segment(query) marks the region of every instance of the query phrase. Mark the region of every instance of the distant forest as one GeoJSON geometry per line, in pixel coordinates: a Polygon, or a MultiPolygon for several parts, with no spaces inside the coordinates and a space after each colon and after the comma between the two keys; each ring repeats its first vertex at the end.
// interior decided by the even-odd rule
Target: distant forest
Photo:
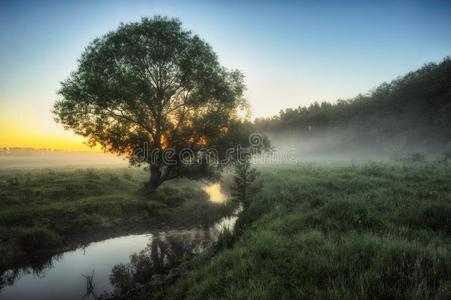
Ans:
{"type": "Polygon", "coordinates": [[[297,137],[298,145],[308,152],[315,153],[332,154],[357,151],[361,154],[367,153],[392,154],[396,152],[423,152],[427,154],[436,154],[448,147],[451,140],[451,58],[447,57],[439,64],[431,63],[424,66],[418,70],[407,74],[389,83],[384,83],[366,95],[360,95],[350,100],[339,100],[334,104],[326,102],[314,103],[307,107],[290,108],[280,112],[278,116],[260,119],[255,121],[259,130],[268,134],[279,145],[284,141],[291,141],[297,137]]]}

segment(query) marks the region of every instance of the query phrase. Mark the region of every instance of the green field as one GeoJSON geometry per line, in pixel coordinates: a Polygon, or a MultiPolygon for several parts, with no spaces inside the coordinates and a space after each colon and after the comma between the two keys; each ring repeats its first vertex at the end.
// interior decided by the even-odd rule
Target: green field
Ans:
{"type": "MultiPolygon", "coordinates": [[[[384,164],[380,163],[350,164],[305,163],[285,166],[259,166],[259,174],[250,206],[240,213],[234,232],[223,232],[217,246],[194,259],[191,272],[181,278],[162,294],[146,288],[140,289],[135,297],[145,299],[163,295],[173,299],[436,299],[451,299],[451,167],[429,163],[407,164],[384,164]]],[[[0,215],[0,254],[2,267],[25,263],[33,256],[88,241],[88,237],[131,232],[155,226],[182,226],[211,223],[223,215],[231,212],[231,206],[209,202],[198,181],[179,180],[166,183],[150,198],[139,192],[148,173],[137,169],[55,169],[51,170],[16,171],[0,172],[0,196],[2,208],[0,215]]]]}
{"type": "Polygon", "coordinates": [[[0,271],[11,266],[25,264],[37,256],[64,249],[74,247],[78,244],[119,234],[132,233],[147,229],[209,224],[231,211],[229,206],[211,202],[199,183],[186,180],[171,181],[161,187],[155,195],[147,196],[140,191],[144,183],[148,178],[148,173],[140,169],[80,169],[54,168],[28,170],[18,169],[10,170],[4,169],[0,171],[0,271]]]}
{"type": "Polygon", "coordinates": [[[260,189],[255,195],[249,208],[242,213],[234,236],[227,235],[226,247],[199,258],[191,274],[178,282],[169,295],[176,299],[451,299],[451,168],[426,164],[408,166],[373,164],[344,166],[307,164],[295,166],[261,168],[260,189]],[[233,247],[230,240],[235,240],[233,247]]]}

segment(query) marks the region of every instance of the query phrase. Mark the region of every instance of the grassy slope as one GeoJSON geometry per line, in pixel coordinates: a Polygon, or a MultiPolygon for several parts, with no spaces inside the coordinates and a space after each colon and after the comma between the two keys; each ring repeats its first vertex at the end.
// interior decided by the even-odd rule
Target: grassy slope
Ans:
{"type": "Polygon", "coordinates": [[[177,283],[171,294],[172,298],[201,299],[417,299],[451,299],[451,169],[431,166],[394,167],[371,164],[364,166],[318,166],[310,165],[269,168],[261,169],[262,189],[257,193],[249,210],[243,213],[240,219],[245,231],[232,248],[221,250],[211,257],[200,259],[192,274],[177,283]]]}
{"type": "Polygon", "coordinates": [[[157,194],[148,199],[138,192],[148,175],[143,171],[123,168],[115,170],[44,170],[4,172],[0,173],[0,270],[15,263],[25,263],[27,259],[41,252],[48,252],[81,241],[92,235],[112,234],[116,231],[125,231],[150,226],[181,226],[212,222],[225,213],[228,208],[208,201],[208,196],[201,190],[200,185],[187,181],[174,181],[162,186],[157,194]]]}

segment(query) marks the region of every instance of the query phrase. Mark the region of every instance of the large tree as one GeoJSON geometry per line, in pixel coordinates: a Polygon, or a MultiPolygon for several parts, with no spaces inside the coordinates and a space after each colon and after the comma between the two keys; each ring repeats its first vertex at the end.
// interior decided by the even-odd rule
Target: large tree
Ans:
{"type": "Polygon", "coordinates": [[[226,148],[247,143],[248,134],[253,130],[251,124],[238,121],[237,110],[244,107],[246,103],[242,96],[244,88],[243,77],[239,71],[229,71],[220,65],[216,55],[207,43],[189,31],[184,30],[178,20],[162,17],[144,18],[139,22],[120,25],[118,29],[92,41],[81,56],[77,70],[61,83],[60,98],[54,105],[55,119],[69,129],[87,138],[88,145],[93,146],[99,144],[105,151],[129,157],[131,164],[149,164],[150,178],[146,186],[152,192],[163,182],[180,176],[199,177],[208,175],[212,165],[202,149],[214,149],[216,158],[224,158],[227,153],[226,148]],[[190,164],[180,158],[183,151],[191,154],[190,164]],[[138,148],[140,156],[136,155],[138,148]]]}

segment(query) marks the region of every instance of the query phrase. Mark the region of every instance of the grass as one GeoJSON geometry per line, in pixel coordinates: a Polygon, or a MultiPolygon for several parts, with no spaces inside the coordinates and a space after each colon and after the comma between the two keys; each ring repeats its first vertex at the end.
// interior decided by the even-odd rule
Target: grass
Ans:
{"type": "Polygon", "coordinates": [[[146,196],[139,191],[147,179],[149,173],[136,169],[61,169],[16,170],[0,172],[0,271],[17,264],[27,263],[33,257],[53,251],[93,237],[135,230],[152,226],[183,226],[203,224],[209,224],[221,216],[230,212],[231,208],[225,205],[209,202],[207,193],[203,192],[199,183],[186,180],[171,181],[161,186],[157,194],[146,196]]]}
{"type": "Polygon", "coordinates": [[[237,225],[234,238],[226,233],[223,247],[196,260],[193,272],[181,280],[170,290],[169,298],[178,299],[451,299],[451,168],[427,164],[398,166],[372,163],[364,165],[331,165],[307,164],[292,166],[261,167],[260,190],[255,195],[249,208],[241,213],[237,225]],[[230,240],[237,240],[231,247],[230,240]]]}

